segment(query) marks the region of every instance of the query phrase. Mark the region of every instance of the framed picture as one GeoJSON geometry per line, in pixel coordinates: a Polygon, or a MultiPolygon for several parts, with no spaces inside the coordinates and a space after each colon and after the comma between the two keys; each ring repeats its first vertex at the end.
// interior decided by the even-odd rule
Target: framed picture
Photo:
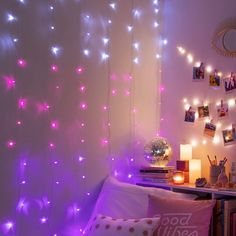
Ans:
{"type": "Polygon", "coordinates": [[[216,129],[216,125],[212,124],[214,123],[208,122],[210,123],[206,123],[205,126],[204,130],[204,134],[208,136],[213,137],[215,136],[216,129]]]}
{"type": "Polygon", "coordinates": [[[209,117],[209,107],[207,106],[201,106],[199,107],[198,108],[198,114],[199,118],[209,117]]]}
{"type": "Polygon", "coordinates": [[[236,91],[236,75],[233,73],[231,73],[230,77],[226,78],[225,77],[223,81],[224,83],[224,88],[226,93],[233,92],[231,91],[236,91]]]}
{"type": "Polygon", "coordinates": [[[203,63],[201,63],[199,67],[193,67],[193,81],[199,81],[204,80],[205,72],[205,68],[203,63]]]}
{"type": "Polygon", "coordinates": [[[212,87],[216,87],[214,88],[220,87],[220,81],[221,79],[219,75],[218,74],[217,70],[215,70],[214,73],[210,74],[209,77],[209,85],[212,87]]]}
{"type": "Polygon", "coordinates": [[[220,118],[227,117],[229,112],[228,104],[226,103],[224,104],[222,100],[221,103],[221,104],[217,106],[217,116],[220,118]]]}
{"type": "Polygon", "coordinates": [[[186,110],[185,113],[185,117],[184,121],[186,122],[190,122],[194,123],[195,119],[195,112],[190,106],[189,110],[186,110]]]}
{"type": "Polygon", "coordinates": [[[232,127],[232,129],[223,130],[222,133],[223,137],[224,145],[236,144],[236,135],[235,128],[235,124],[233,124],[232,127]]]}

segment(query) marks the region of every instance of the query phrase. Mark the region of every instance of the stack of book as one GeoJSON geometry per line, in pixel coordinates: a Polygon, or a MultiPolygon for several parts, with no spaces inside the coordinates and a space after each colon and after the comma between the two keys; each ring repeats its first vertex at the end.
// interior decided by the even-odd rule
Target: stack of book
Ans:
{"type": "Polygon", "coordinates": [[[235,236],[236,234],[236,199],[217,199],[213,215],[213,235],[216,236],[235,236]]]}
{"type": "Polygon", "coordinates": [[[139,175],[142,181],[146,181],[158,183],[171,183],[172,181],[174,169],[174,166],[166,166],[164,167],[141,167],[139,171],[139,175]]]}

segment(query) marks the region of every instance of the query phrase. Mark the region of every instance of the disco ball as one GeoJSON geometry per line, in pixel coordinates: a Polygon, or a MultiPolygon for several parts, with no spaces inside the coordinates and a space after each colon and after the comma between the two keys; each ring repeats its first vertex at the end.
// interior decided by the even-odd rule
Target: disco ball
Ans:
{"type": "Polygon", "coordinates": [[[170,145],[165,138],[161,137],[156,137],[158,138],[154,138],[144,146],[144,156],[147,162],[153,166],[166,166],[171,159],[172,153],[172,149],[170,145]]]}

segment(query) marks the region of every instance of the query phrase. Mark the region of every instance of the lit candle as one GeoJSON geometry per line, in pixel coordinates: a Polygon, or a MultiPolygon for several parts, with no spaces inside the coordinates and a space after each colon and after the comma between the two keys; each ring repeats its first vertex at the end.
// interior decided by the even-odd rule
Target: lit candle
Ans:
{"type": "Polygon", "coordinates": [[[173,175],[173,183],[176,184],[184,184],[184,173],[181,171],[176,171],[173,175]]]}
{"type": "Polygon", "coordinates": [[[195,183],[196,179],[201,177],[201,160],[197,159],[193,159],[189,161],[189,183],[193,183],[191,184],[195,183]]]}
{"type": "Polygon", "coordinates": [[[180,147],[180,160],[191,160],[192,158],[192,145],[188,144],[181,144],[180,147]]]}

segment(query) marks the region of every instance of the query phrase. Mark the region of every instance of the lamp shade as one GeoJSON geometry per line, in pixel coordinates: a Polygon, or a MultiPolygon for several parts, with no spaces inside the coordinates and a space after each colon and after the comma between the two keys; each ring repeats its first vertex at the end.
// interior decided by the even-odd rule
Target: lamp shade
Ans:
{"type": "Polygon", "coordinates": [[[180,147],[180,160],[191,160],[192,158],[192,145],[188,144],[181,144],[180,147]]]}
{"type": "Polygon", "coordinates": [[[196,179],[201,177],[201,160],[197,159],[191,159],[193,160],[189,160],[189,183],[193,183],[191,184],[195,183],[196,179]]]}

